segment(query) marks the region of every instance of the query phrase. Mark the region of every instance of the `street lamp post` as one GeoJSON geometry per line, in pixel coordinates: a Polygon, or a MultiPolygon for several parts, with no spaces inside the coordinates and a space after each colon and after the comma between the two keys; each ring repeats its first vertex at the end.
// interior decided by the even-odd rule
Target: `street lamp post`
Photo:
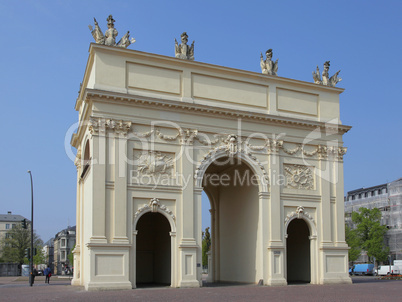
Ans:
{"type": "Polygon", "coordinates": [[[34,251],[33,246],[33,219],[34,221],[33,214],[34,209],[33,204],[33,183],[32,174],[30,170],[26,171],[30,174],[31,188],[31,247],[30,260],[29,258],[30,264],[30,268],[29,283],[31,287],[33,284],[34,277],[33,274],[33,255],[34,251]]]}

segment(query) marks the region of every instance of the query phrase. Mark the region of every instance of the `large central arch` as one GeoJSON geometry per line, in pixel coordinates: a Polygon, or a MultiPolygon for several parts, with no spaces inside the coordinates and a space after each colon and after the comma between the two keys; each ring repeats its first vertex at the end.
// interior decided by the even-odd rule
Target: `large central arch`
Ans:
{"type": "Polygon", "coordinates": [[[250,158],[242,152],[230,158],[227,153],[221,152],[208,159],[199,168],[201,172],[197,176],[197,180],[202,179],[202,183],[197,184],[203,188],[211,203],[211,234],[212,240],[211,257],[208,280],[215,282],[237,282],[256,283],[262,278],[263,268],[258,265],[263,257],[260,237],[262,230],[259,221],[260,214],[259,193],[262,188],[267,188],[261,180],[262,169],[257,165],[257,161],[250,158]]]}

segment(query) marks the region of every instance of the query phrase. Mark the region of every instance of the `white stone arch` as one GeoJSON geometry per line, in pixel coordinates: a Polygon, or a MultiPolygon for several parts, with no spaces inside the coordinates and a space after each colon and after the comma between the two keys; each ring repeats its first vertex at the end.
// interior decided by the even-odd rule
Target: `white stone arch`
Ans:
{"type": "MultiPolygon", "coordinates": [[[[236,157],[242,160],[253,172],[257,177],[258,182],[259,192],[268,192],[269,179],[268,174],[266,170],[260,161],[254,156],[250,153],[246,153],[241,150],[236,153],[233,157],[236,157]]],[[[195,187],[201,188],[204,175],[208,167],[215,161],[221,158],[231,156],[227,147],[228,146],[222,146],[214,149],[207,153],[200,162],[196,170],[194,175],[195,181],[195,187]]]]}
{"type": "MultiPolygon", "coordinates": [[[[225,157],[230,158],[238,159],[248,167],[257,178],[258,184],[258,188],[260,199],[259,201],[260,205],[267,202],[267,200],[261,200],[261,193],[265,193],[268,192],[269,184],[269,179],[267,171],[261,162],[251,152],[247,152],[243,149],[238,149],[229,143],[227,145],[223,145],[211,150],[202,157],[196,169],[194,176],[195,181],[194,185],[195,187],[194,191],[202,192],[203,186],[203,178],[209,166],[217,160],[225,157]]],[[[213,271],[209,273],[207,281],[211,282],[220,280],[220,259],[216,255],[220,253],[220,237],[219,228],[220,214],[218,210],[215,198],[205,191],[211,204],[211,235],[213,250],[208,261],[212,265],[213,271]]],[[[198,203],[199,207],[198,211],[201,211],[201,196],[199,196],[200,199],[198,203]]],[[[231,135],[229,137],[233,138],[235,136],[231,135]]],[[[263,216],[260,214],[259,219],[263,216]]],[[[260,257],[264,257],[262,253],[260,257]]],[[[262,262],[262,258],[258,261],[262,262]]],[[[263,212],[262,208],[259,210],[263,212]]]]}
{"type": "Polygon", "coordinates": [[[156,212],[160,213],[164,216],[166,217],[169,222],[171,228],[171,232],[176,232],[176,227],[175,216],[171,210],[167,207],[166,206],[161,204],[158,198],[152,198],[149,204],[143,206],[138,209],[134,215],[133,226],[133,230],[136,230],[136,226],[140,218],[145,214],[149,212],[156,212]]]}
{"type": "Polygon", "coordinates": [[[295,210],[297,211],[292,212],[286,216],[285,221],[285,238],[287,238],[287,233],[288,227],[291,221],[295,219],[303,219],[306,223],[309,229],[310,233],[310,239],[312,239],[312,237],[316,238],[317,236],[317,229],[315,224],[314,219],[309,213],[304,210],[304,207],[300,206],[295,210]]]}
{"type": "Polygon", "coordinates": [[[132,288],[136,288],[136,256],[137,248],[136,237],[138,233],[136,227],[139,220],[143,215],[150,212],[162,214],[168,221],[170,225],[171,229],[170,233],[171,239],[171,287],[177,287],[177,280],[175,279],[176,273],[176,221],[175,223],[176,218],[172,211],[166,206],[160,203],[159,199],[155,198],[150,199],[150,203],[141,207],[135,212],[132,227],[133,242],[132,247],[132,252],[131,265],[132,269],[130,273],[130,280],[132,283],[132,288]]]}
{"type": "MultiPolygon", "coordinates": [[[[317,250],[318,246],[317,239],[317,228],[313,217],[307,212],[305,210],[303,206],[298,206],[296,211],[292,212],[285,217],[284,243],[288,237],[288,227],[291,222],[296,219],[303,219],[306,223],[309,229],[310,234],[309,238],[310,242],[310,266],[311,264],[310,270],[311,274],[310,275],[311,281],[310,279],[310,284],[319,284],[318,267],[318,257],[317,250]]],[[[288,259],[287,258],[287,244],[285,244],[286,248],[285,249],[285,255],[284,259],[288,259]]],[[[287,261],[285,260],[285,272],[287,272],[287,261]]]]}

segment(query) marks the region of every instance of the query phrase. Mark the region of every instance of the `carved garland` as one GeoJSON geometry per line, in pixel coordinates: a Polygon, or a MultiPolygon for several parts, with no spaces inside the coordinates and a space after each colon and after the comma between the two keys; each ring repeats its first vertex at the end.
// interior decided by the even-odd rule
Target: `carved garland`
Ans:
{"type": "Polygon", "coordinates": [[[154,213],[158,212],[158,210],[166,213],[166,214],[171,216],[173,220],[175,220],[175,216],[171,210],[164,205],[161,205],[159,199],[155,198],[152,198],[149,204],[146,204],[141,207],[136,211],[134,215],[134,219],[136,219],[142,212],[147,211],[147,212],[150,211],[154,213]]]}
{"type": "Polygon", "coordinates": [[[285,224],[293,218],[302,219],[304,218],[309,220],[314,223],[314,218],[307,212],[306,212],[303,206],[299,206],[294,213],[294,211],[288,214],[285,219],[285,224]]]}
{"type": "MultiPolygon", "coordinates": [[[[305,156],[311,157],[317,155],[319,159],[325,159],[332,156],[341,162],[347,151],[347,147],[342,147],[318,145],[312,150],[306,150],[304,145],[298,143],[293,149],[287,148],[283,140],[271,139],[267,139],[264,145],[258,146],[254,146],[246,142],[244,142],[245,149],[252,151],[266,151],[269,153],[276,153],[281,150],[288,155],[294,155],[300,152],[305,156]]],[[[232,148],[231,154],[234,155],[235,151],[233,148],[243,144],[243,142],[235,135],[226,135],[214,134],[215,139],[211,141],[202,138],[197,130],[179,128],[177,135],[164,135],[157,127],[156,129],[143,133],[133,132],[137,137],[147,138],[155,135],[160,139],[167,141],[175,141],[180,138],[180,144],[192,144],[196,140],[206,146],[213,146],[221,142],[222,143],[232,148]]],[[[89,121],[89,130],[91,134],[97,134],[100,132],[105,132],[107,129],[114,130],[116,134],[126,135],[131,130],[132,122],[126,121],[91,117],[89,121]]],[[[210,152],[213,152],[218,149],[216,148],[210,152]]],[[[246,151],[247,154],[251,152],[246,151]]]]}

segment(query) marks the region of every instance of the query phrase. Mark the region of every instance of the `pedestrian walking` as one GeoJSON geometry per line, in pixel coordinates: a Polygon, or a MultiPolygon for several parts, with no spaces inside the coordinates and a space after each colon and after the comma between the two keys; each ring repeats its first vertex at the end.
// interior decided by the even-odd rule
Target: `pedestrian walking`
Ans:
{"type": "Polygon", "coordinates": [[[48,265],[44,272],[45,276],[45,283],[48,283],[49,285],[50,281],[51,274],[51,270],[49,266],[49,265],[48,265]]]}

